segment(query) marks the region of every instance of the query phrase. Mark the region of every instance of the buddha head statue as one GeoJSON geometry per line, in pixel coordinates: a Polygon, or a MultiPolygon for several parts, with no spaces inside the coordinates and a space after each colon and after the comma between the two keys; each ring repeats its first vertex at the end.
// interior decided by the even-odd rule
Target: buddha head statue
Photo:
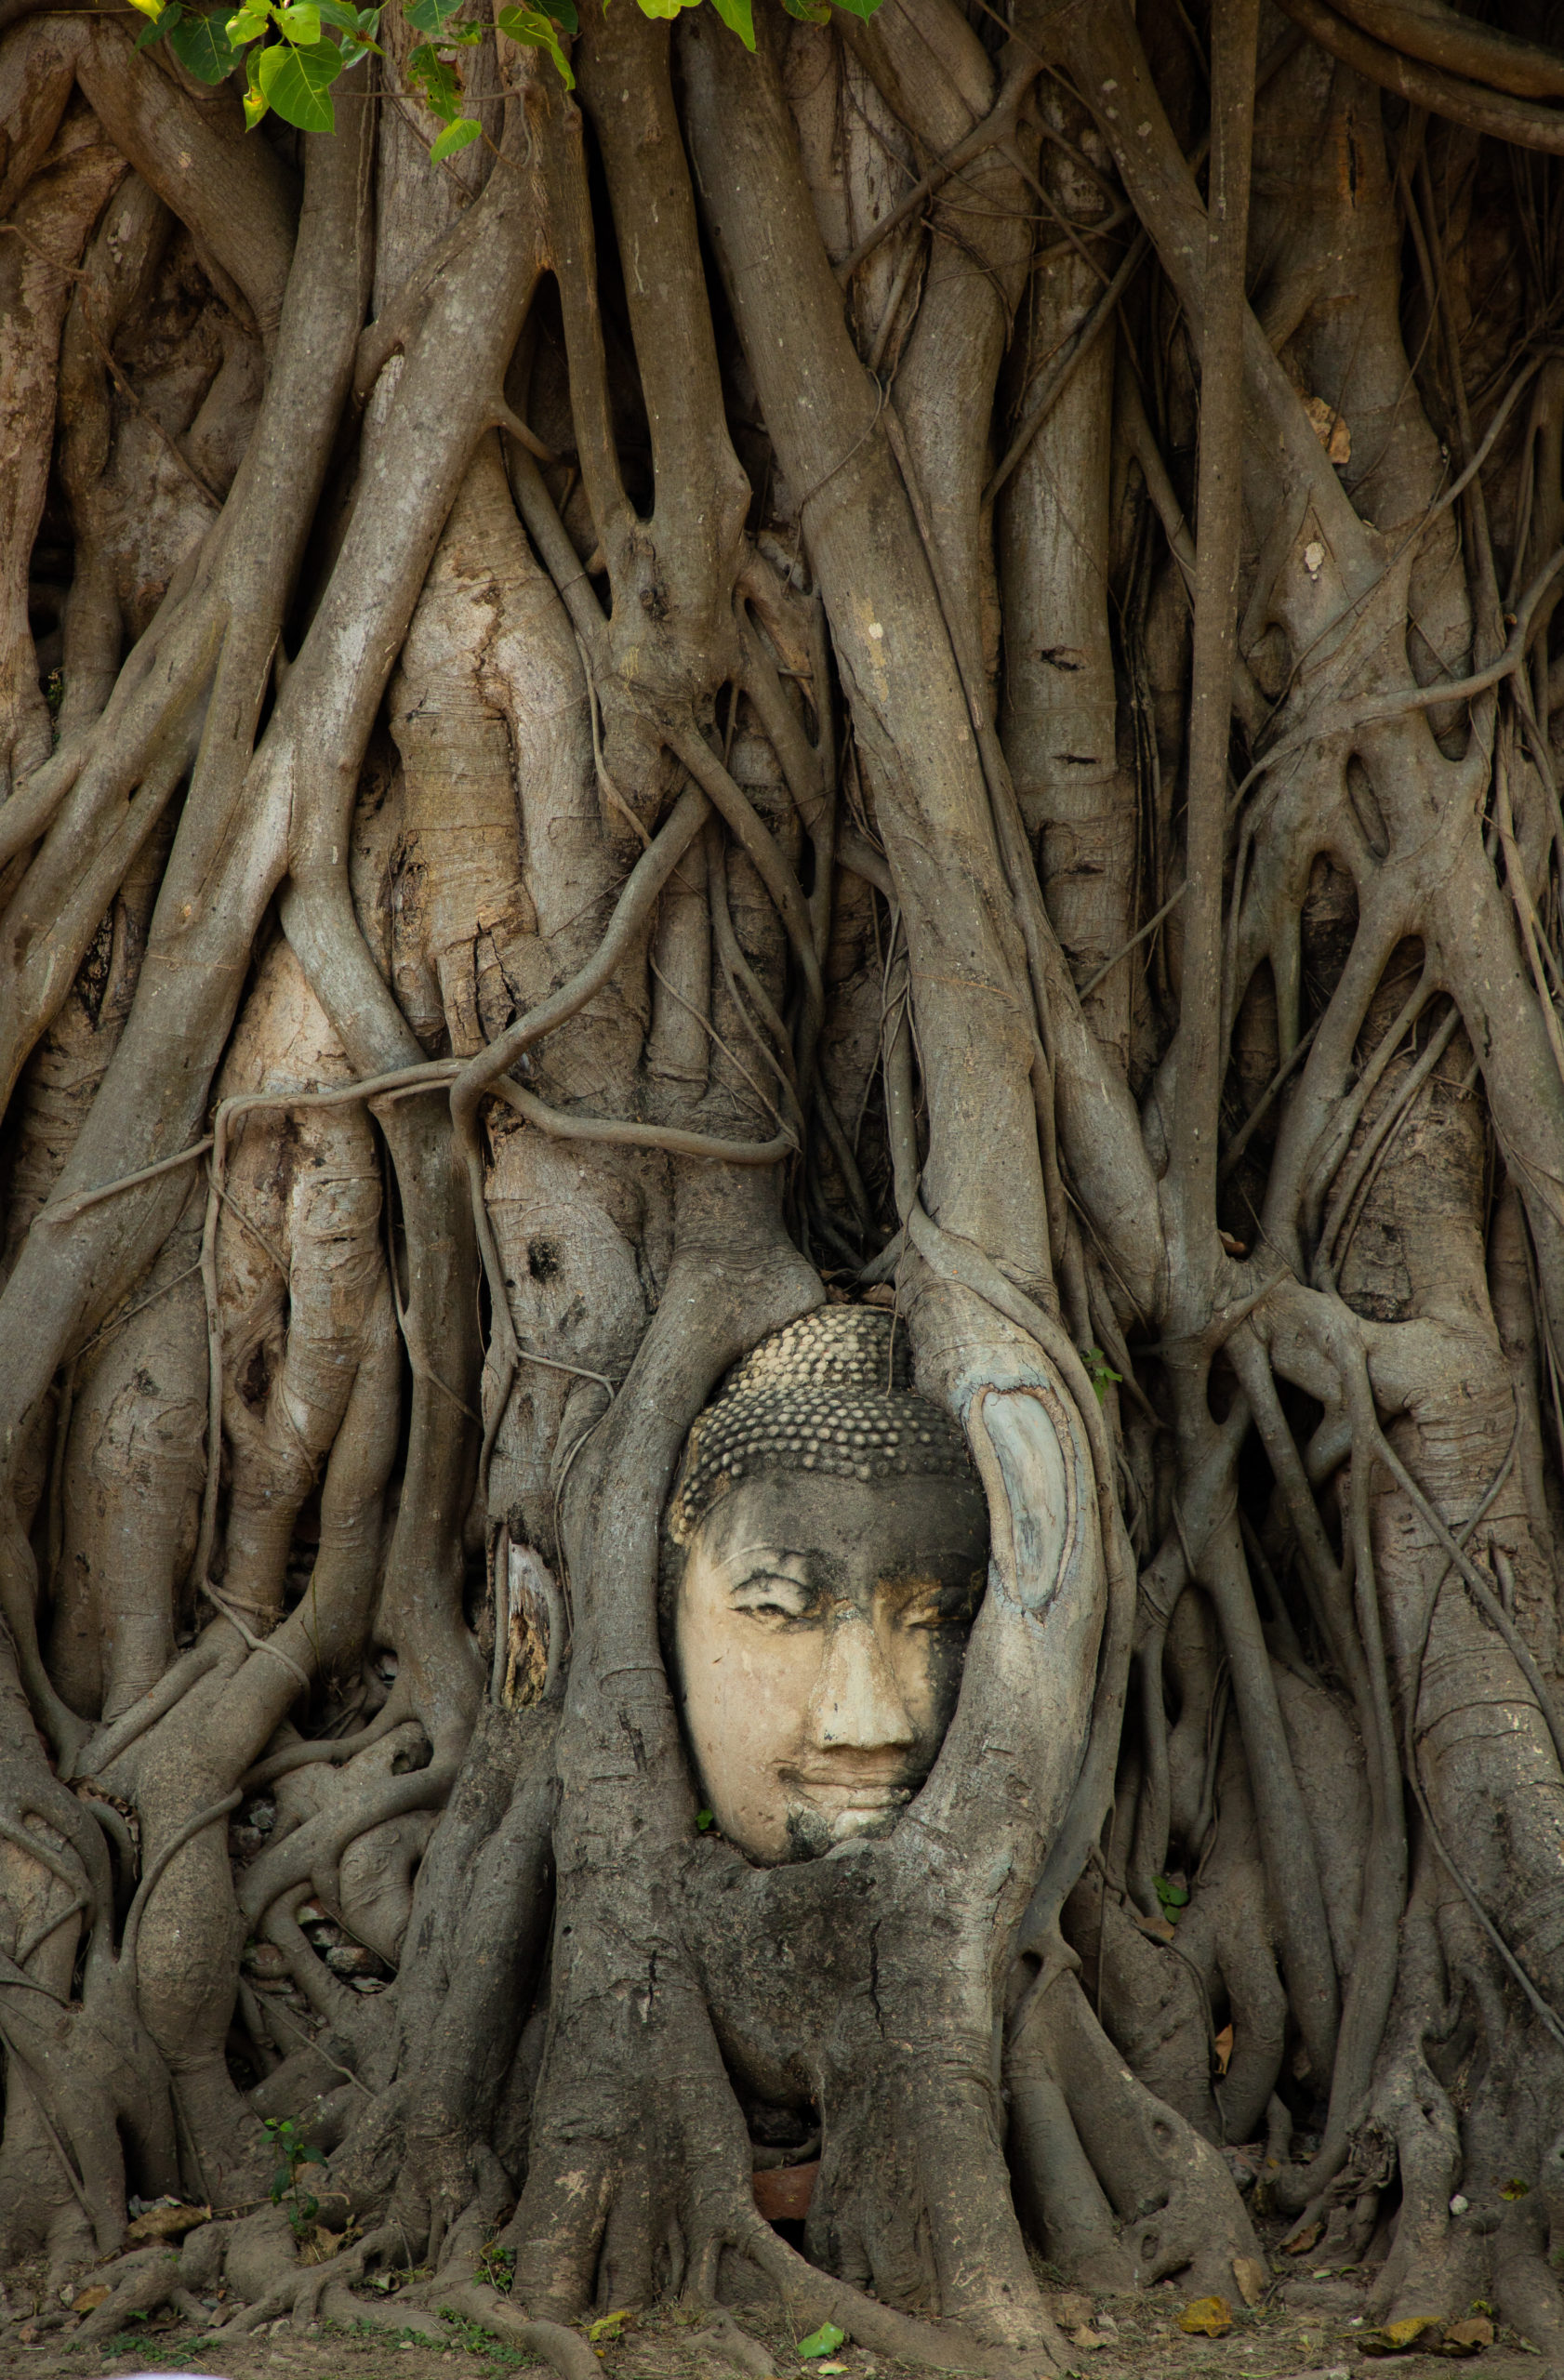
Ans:
{"type": "Polygon", "coordinates": [[[818,1856],[851,1839],[886,1834],[932,1768],[955,1705],[969,1632],[986,1577],[988,1534],[986,1501],[961,1431],[948,1413],[913,1389],[906,1335],[877,1307],[822,1307],[766,1339],[736,1367],[694,1425],[669,1506],[665,1542],[665,1613],[686,1732],[705,1798],[725,1838],[762,1865],[818,1856]]]}

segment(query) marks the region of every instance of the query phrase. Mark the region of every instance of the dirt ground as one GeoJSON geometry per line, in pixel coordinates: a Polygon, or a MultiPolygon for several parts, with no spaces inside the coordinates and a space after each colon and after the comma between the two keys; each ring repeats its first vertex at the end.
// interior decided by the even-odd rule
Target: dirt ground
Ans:
{"type": "MultiPolygon", "coordinates": [[[[1135,2298],[1057,2293],[1054,2310],[1071,2344],[1071,2369],[1085,2380],[1367,2380],[1405,2369],[1408,2380],[1431,2380],[1447,2360],[1415,2352],[1375,2362],[1362,2353],[1361,2297],[1350,2281],[1306,2277],[1279,2273],[1269,2297],[1255,2310],[1235,2307],[1232,2331],[1220,2340],[1183,2335],[1177,2324],[1186,2295],[1167,2283],[1135,2298]]],[[[220,2331],[205,2341],[187,2325],[154,2321],[94,2350],[73,2347],[69,2334],[57,2331],[24,2345],[16,2327],[0,2337],[0,2373],[17,2380],[123,2380],[131,2373],[202,2373],[228,2380],[488,2380],[535,2360],[471,2331],[464,2343],[443,2350],[423,2340],[402,2342],[389,2330],[367,2334],[324,2324],[300,2335],[285,2321],[268,2332],[225,2342],[220,2331]]],[[[703,2318],[665,2307],[634,2318],[599,2347],[605,2380],[735,2380],[733,2366],[696,2341],[703,2318]]],[[[1474,2380],[1540,2380],[1537,2352],[1502,2328],[1492,2344],[1466,2361],[1474,2380]]],[[[746,2309],[744,2326],[772,2350],[777,2380],[803,2380],[823,2364],[800,2358],[786,2322],[746,2309]]],[[[914,2380],[909,2367],[847,2345],[824,2359],[826,2380],[914,2380]]]]}

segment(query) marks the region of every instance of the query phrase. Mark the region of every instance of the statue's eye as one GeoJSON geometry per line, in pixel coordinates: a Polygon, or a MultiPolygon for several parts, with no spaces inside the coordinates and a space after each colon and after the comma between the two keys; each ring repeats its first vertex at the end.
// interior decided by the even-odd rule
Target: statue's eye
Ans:
{"type": "Polygon", "coordinates": [[[806,1617],[815,1601],[811,1590],[801,1581],[779,1574],[758,1574],[748,1578],[733,1590],[731,1600],[734,1608],[762,1620],[775,1622],[790,1621],[806,1617]]]}
{"type": "Polygon", "coordinates": [[[966,1584],[958,1583],[929,1587],[915,1593],[904,1607],[901,1617],[903,1625],[909,1628],[933,1629],[969,1623],[973,1611],[973,1594],[966,1584]]]}

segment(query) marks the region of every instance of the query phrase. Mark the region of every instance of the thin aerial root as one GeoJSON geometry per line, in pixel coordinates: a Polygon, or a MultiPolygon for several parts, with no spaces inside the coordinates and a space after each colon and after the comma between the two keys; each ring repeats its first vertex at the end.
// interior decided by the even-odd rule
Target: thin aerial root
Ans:
{"type": "Polygon", "coordinates": [[[144,1873],[126,1919],[122,1940],[121,1958],[132,1970],[141,1923],[152,1894],[176,1856],[207,1828],[219,1822],[240,1805],[243,1795],[236,1790],[216,1803],[188,1818],[158,1852],[144,1873]]]}
{"type": "Polygon", "coordinates": [[[563,1113],[550,1108],[543,1101],[503,1075],[487,1087],[526,1120],[556,1138],[664,1151],[668,1154],[737,1166],[762,1169],[778,1163],[799,1149],[798,1135],[786,1127],[767,1142],[744,1143],[664,1126],[563,1113]]]}

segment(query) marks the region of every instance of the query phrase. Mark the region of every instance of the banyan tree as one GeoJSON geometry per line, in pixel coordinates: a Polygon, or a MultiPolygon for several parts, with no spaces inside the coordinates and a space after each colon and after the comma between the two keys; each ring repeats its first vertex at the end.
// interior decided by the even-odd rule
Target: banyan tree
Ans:
{"type": "Polygon", "coordinates": [[[83,2336],[216,2294],[234,2324],[364,2315],[355,2286],[414,2268],[388,2317],[438,2334],[449,2307],[588,2373],[580,2320],[672,2293],[714,2307],[728,2353],[755,2306],[936,2368],[1044,2371],[1064,2360],[1043,2282],[1255,2293],[1262,2236],[1363,2269],[1373,2311],[1455,2316],[1479,2295],[1551,2358],[1564,2343],[1564,60],[1552,0],[841,0],[387,5],[50,7],[0,6],[0,2265],[110,2287],[83,2336]]]}

